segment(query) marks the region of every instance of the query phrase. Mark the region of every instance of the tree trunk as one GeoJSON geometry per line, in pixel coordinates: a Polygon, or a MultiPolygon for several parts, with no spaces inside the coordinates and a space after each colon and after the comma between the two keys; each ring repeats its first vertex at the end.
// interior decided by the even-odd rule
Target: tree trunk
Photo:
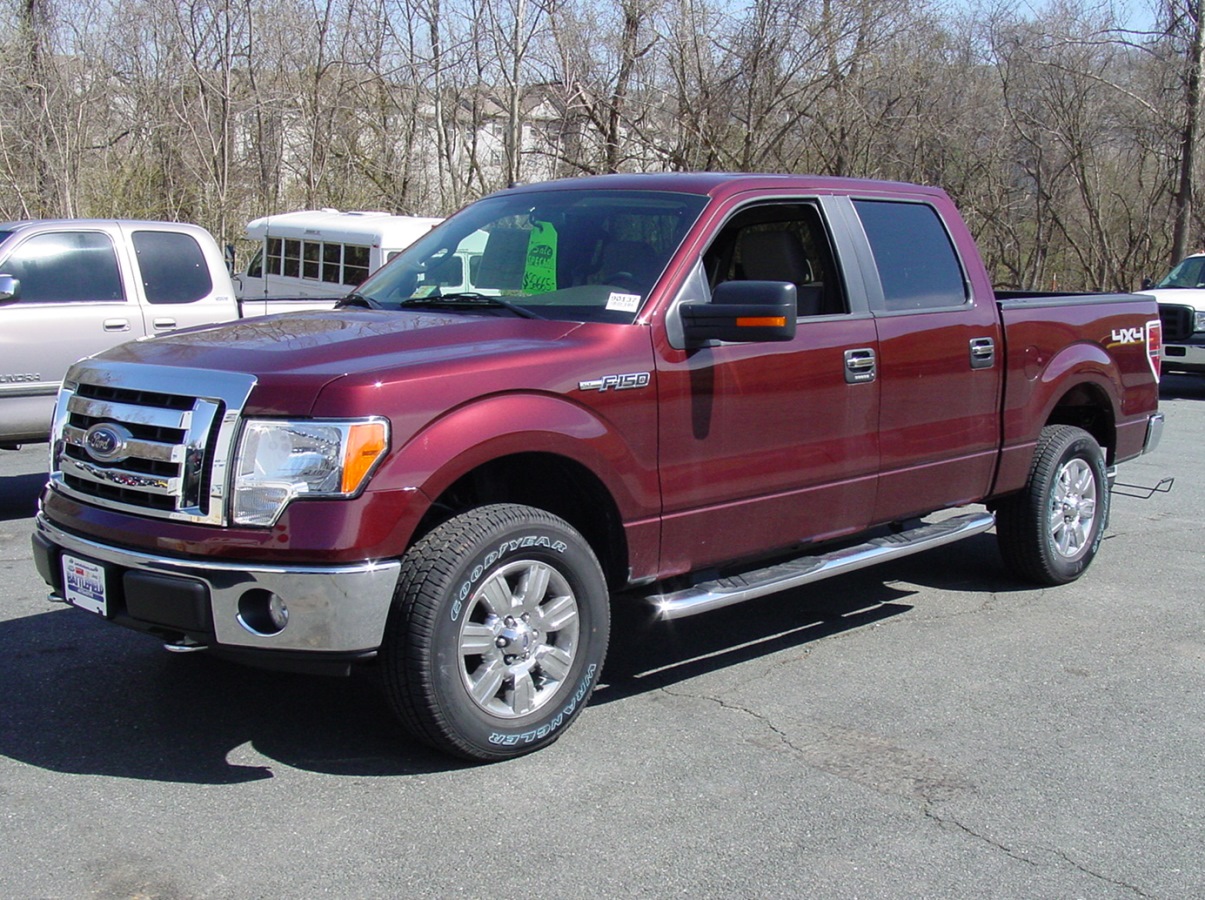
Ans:
{"type": "Polygon", "coordinates": [[[1187,64],[1185,103],[1185,121],[1182,133],[1178,185],[1174,201],[1174,219],[1171,264],[1176,264],[1188,254],[1194,201],[1193,178],[1201,100],[1201,83],[1203,52],[1202,13],[1205,9],[1205,0],[1193,0],[1188,9],[1188,26],[1192,28],[1192,37],[1187,64]]]}

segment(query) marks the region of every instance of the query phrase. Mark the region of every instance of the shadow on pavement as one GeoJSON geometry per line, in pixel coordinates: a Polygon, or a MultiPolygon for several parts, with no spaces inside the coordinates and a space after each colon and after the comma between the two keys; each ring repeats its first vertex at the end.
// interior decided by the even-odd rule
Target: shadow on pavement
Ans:
{"type": "Polygon", "coordinates": [[[1160,400],[1184,399],[1197,400],[1205,400],[1205,375],[1198,375],[1165,373],[1160,380],[1160,400]]]}
{"type": "MultiPolygon", "coordinates": [[[[0,622],[0,754],[51,771],[186,783],[229,784],[273,778],[273,762],[313,772],[362,777],[404,776],[455,770],[469,765],[430,751],[408,737],[396,723],[369,669],[345,679],[287,674],[248,668],[197,654],[174,656],[163,651],[152,639],[95,619],[81,611],[66,608],[0,622]]],[[[612,631],[612,651],[593,703],[608,703],[904,614],[914,608],[903,600],[918,593],[911,584],[974,591],[1017,590],[1003,575],[990,535],[963,541],[957,554],[936,551],[671,624],[651,621],[644,604],[619,603],[612,631]]]]}
{"type": "Polygon", "coordinates": [[[0,521],[9,521],[32,517],[37,510],[37,500],[42,488],[47,483],[47,477],[43,472],[28,474],[0,475],[0,521]]]}
{"type": "Polygon", "coordinates": [[[938,549],[705,614],[669,622],[655,621],[642,601],[618,604],[612,624],[611,646],[603,676],[604,686],[595,694],[592,703],[606,703],[667,686],[717,670],[890,619],[914,609],[906,600],[918,594],[915,589],[892,587],[891,581],[932,588],[980,593],[1024,590],[1031,587],[1009,577],[1002,567],[992,534],[983,534],[958,542],[958,553],[938,549]]]}
{"type": "Polygon", "coordinates": [[[64,609],[0,623],[0,685],[0,754],[53,771],[187,783],[228,784],[272,778],[272,761],[306,770],[354,776],[410,775],[455,769],[463,765],[412,742],[397,725],[371,679],[310,677],[253,669],[196,654],[174,657],[149,638],[92,618],[80,610],[64,609]]]}

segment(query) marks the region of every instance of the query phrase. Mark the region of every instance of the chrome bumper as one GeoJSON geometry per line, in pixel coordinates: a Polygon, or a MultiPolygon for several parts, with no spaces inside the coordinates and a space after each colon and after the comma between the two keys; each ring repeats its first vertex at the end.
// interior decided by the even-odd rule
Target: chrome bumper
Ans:
{"type": "MultiPolygon", "coordinates": [[[[112,578],[121,579],[130,571],[179,580],[180,584],[204,585],[212,618],[213,640],[219,646],[273,650],[352,653],[376,649],[380,644],[401,565],[395,560],[340,566],[290,567],[170,558],[113,547],[64,532],[39,514],[36,520],[35,551],[39,540],[52,547],[105,565],[112,578]],[[272,593],[288,607],[287,624],[274,634],[263,634],[253,629],[240,614],[240,604],[249,593],[256,598],[272,593]]],[[[54,554],[42,576],[46,577],[57,566],[58,554],[54,554]]]]}

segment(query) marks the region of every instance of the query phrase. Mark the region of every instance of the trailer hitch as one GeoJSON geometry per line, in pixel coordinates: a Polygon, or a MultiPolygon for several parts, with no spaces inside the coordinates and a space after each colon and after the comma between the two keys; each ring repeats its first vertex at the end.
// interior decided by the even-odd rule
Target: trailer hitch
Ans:
{"type": "Polygon", "coordinates": [[[1167,493],[1171,491],[1175,481],[1175,477],[1164,477],[1155,486],[1137,485],[1113,481],[1110,486],[1111,492],[1124,496],[1145,500],[1149,499],[1157,493],[1167,493]]]}

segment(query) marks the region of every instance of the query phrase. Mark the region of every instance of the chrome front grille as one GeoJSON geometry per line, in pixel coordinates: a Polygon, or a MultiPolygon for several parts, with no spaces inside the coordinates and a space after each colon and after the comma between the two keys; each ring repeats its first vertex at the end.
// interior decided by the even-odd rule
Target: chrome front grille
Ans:
{"type": "Polygon", "coordinates": [[[214,524],[224,522],[227,495],[226,478],[240,414],[255,380],[251,375],[88,360],[76,365],[66,377],[56,410],[52,439],[54,443],[51,480],[57,490],[92,504],[152,516],[214,524]]]}

